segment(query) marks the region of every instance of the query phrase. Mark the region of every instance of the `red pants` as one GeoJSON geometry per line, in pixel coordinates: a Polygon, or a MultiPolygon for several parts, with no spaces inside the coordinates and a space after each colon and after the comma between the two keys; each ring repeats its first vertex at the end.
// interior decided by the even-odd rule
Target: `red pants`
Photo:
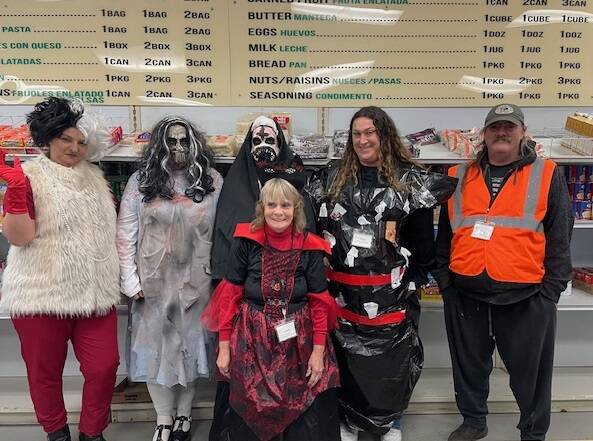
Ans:
{"type": "Polygon", "coordinates": [[[117,338],[117,319],[115,309],[104,316],[92,316],[88,318],[59,318],[51,315],[21,317],[12,319],[21,343],[21,353],[26,365],[30,392],[38,421],[47,433],[57,431],[67,424],[67,419],[62,390],[62,377],[68,349],[68,340],[71,340],[84,380],[79,430],[87,435],[94,436],[100,434],[108,425],[111,400],[119,361],[117,338]]]}

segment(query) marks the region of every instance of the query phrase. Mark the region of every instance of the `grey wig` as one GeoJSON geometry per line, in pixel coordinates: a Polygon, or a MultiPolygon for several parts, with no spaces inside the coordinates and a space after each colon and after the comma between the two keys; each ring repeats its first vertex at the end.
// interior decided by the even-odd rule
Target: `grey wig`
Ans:
{"type": "Polygon", "coordinates": [[[197,203],[201,202],[206,194],[214,191],[213,180],[209,173],[213,163],[213,153],[206,143],[205,137],[191,122],[179,117],[165,117],[154,126],[149,142],[144,149],[142,158],[140,162],[138,176],[139,190],[143,195],[143,201],[148,202],[157,197],[172,199],[174,192],[171,183],[172,171],[168,164],[172,153],[166,142],[166,137],[169,126],[180,125],[187,129],[189,141],[188,167],[184,170],[185,176],[190,184],[185,191],[185,196],[197,203]]]}

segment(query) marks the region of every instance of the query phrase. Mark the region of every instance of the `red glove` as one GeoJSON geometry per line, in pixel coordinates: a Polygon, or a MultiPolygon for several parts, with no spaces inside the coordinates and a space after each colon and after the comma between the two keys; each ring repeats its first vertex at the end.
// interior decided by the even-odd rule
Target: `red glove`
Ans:
{"type": "Polygon", "coordinates": [[[10,167],[5,161],[6,152],[0,148],[0,177],[7,182],[8,186],[4,196],[3,208],[5,213],[18,214],[28,213],[27,200],[27,187],[26,178],[21,167],[19,158],[14,156],[14,166],[10,167]]]}

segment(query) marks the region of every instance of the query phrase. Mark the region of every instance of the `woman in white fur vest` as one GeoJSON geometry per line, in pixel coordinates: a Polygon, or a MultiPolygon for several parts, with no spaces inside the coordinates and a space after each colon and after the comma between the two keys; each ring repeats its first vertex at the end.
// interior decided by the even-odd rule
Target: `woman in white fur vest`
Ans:
{"type": "Polygon", "coordinates": [[[152,441],[190,441],[192,403],[197,379],[209,375],[206,350],[206,335],[200,320],[201,313],[209,299],[211,288],[209,262],[215,211],[223,180],[221,175],[213,168],[213,156],[202,134],[185,118],[167,117],[157,123],[152,131],[150,142],[145,147],[138,171],[129,178],[121,203],[118,221],[117,243],[120,259],[122,293],[133,299],[130,320],[131,336],[128,373],[131,380],[146,382],[157,414],[157,422],[152,441]]]}
{"type": "Polygon", "coordinates": [[[4,274],[0,307],[9,312],[21,343],[21,352],[27,368],[29,387],[37,418],[47,435],[48,441],[71,441],[62,389],[62,375],[67,354],[68,340],[72,343],[84,380],[79,429],[79,441],[105,441],[101,433],[107,427],[112,393],[119,361],[115,304],[119,301],[119,263],[115,244],[116,216],[114,203],[109,186],[99,168],[87,161],[99,159],[103,150],[110,144],[110,135],[95,116],[87,113],[81,102],[52,97],[36,105],[26,117],[35,145],[48,149],[46,154],[21,165],[16,157],[12,168],[5,164],[4,155],[0,155],[0,175],[8,184],[4,201],[5,218],[3,225],[3,234],[11,244],[4,274]]]}

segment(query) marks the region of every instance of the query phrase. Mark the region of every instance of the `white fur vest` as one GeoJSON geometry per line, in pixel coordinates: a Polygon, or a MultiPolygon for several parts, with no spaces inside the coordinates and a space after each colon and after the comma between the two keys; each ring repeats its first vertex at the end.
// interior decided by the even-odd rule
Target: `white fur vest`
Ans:
{"type": "Polygon", "coordinates": [[[115,242],[116,216],[113,200],[107,183],[99,167],[83,161],[72,168],[64,167],[51,161],[43,155],[36,159],[23,164],[23,169],[31,183],[35,208],[36,235],[30,243],[21,247],[11,245],[3,277],[1,307],[9,311],[12,316],[46,314],[57,315],[61,317],[100,315],[107,313],[119,300],[119,265],[115,242]]]}

